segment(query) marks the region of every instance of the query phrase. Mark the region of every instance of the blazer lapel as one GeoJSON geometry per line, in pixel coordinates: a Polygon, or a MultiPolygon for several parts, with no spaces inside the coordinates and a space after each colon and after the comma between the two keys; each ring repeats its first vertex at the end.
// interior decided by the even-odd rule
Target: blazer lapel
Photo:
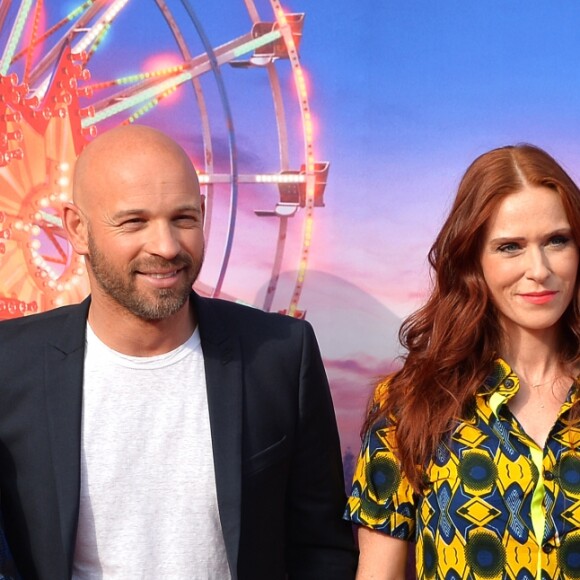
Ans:
{"type": "Polygon", "coordinates": [[[242,426],[242,377],[240,342],[228,332],[225,322],[212,301],[201,298],[194,294],[193,299],[198,322],[205,367],[212,441],[219,512],[229,562],[233,580],[237,577],[237,568],[241,521],[242,426]]]}
{"type": "Polygon", "coordinates": [[[82,389],[85,343],[85,332],[88,309],[90,299],[86,299],[81,305],[72,309],[61,330],[52,343],[47,346],[45,360],[45,381],[49,434],[60,520],[60,531],[69,569],[72,564],[77,527],[80,489],[80,449],[82,406],[82,389]]]}

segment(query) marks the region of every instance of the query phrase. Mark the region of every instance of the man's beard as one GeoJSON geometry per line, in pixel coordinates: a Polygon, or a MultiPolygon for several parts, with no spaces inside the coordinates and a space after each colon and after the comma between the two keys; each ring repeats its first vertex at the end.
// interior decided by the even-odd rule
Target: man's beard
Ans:
{"type": "Polygon", "coordinates": [[[121,306],[139,318],[150,321],[159,320],[170,317],[181,309],[188,300],[194,283],[200,271],[203,259],[196,264],[190,255],[182,253],[172,260],[166,260],[160,257],[153,257],[147,260],[137,260],[129,263],[125,272],[121,272],[114,267],[102,252],[98,248],[90,232],[88,236],[89,261],[91,269],[96,281],[103,291],[121,306]],[[149,293],[136,289],[136,272],[174,269],[183,269],[191,275],[188,280],[176,287],[171,288],[151,289],[149,293]]]}

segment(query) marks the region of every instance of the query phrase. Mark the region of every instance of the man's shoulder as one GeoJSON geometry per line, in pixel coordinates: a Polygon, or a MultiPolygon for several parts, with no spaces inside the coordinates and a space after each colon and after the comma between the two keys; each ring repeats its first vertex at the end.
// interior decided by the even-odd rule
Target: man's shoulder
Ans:
{"type": "Polygon", "coordinates": [[[56,328],[60,328],[64,322],[70,315],[79,314],[83,308],[82,304],[75,304],[60,307],[43,312],[12,319],[4,320],[0,320],[0,336],[6,336],[23,331],[37,333],[44,331],[53,333],[56,328]]]}
{"type": "Polygon", "coordinates": [[[267,312],[255,307],[244,304],[216,298],[206,298],[198,297],[198,307],[202,308],[206,314],[213,312],[224,320],[242,327],[247,324],[255,328],[256,325],[265,327],[280,328],[308,326],[307,322],[284,314],[273,312],[267,312]]]}

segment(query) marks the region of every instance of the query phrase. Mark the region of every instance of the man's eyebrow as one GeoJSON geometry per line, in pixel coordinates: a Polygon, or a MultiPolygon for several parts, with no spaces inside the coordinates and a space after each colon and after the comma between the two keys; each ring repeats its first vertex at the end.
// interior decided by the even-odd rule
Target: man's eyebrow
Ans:
{"type": "MultiPolygon", "coordinates": [[[[130,209],[120,210],[114,213],[111,217],[116,220],[132,216],[145,216],[151,213],[148,209],[144,208],[132,208],[130,209]]],[[[190,205],[186,204],[188,205],[179,206],[173,209],[171,213],[175,214],[183,212],[189,212],[194,213],[198,215],[203,215],[200,207],[196,205],[190,205]]]]}
{"type": "Polygon", "coordinates": [[[202,213],[201,207],[197,205],[193,205],[188,204],[175,208],[173,213],[186,212],[190,212],[195,213],[201,215],[202,213]]]}

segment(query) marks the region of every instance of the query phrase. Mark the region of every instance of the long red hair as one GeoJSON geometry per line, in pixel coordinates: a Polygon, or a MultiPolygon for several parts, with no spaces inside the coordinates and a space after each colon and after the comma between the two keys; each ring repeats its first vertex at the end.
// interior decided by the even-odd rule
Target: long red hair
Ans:
{"type": "MultiPolygon", "coordinates": [[[[470,165],[462,179],[450,213],[429,253],[429,260],[432,270],[432,291],[425,305],[406,319],[400,328],[399,339],[407,352],[402,369],[392,375],[382,400],[376,401],[368,413],[363,433],[388,415],[396,421],[397,452],[402,468],[416,491],[423,490],[423,470],[437,447],[449,432],[455,420],[468,418],[472,415],[476,394],[493,367],[494,359],[501,354],[502,335],[498,318],[481,271],[480,259],[486,224],[501,200],[506,196],[520,190],[526,185],[548,187],[560,195],[576,242],[580,247],[580,190],[555,160],[543,150],[530,145],[500,147],[481,155],[470,165]]],[[[580,317],[577,279],[575,297],[562,318],[562,330],[559,354],[563,364],[572,364],[580,358],[580,317]]],[[[577,406],[571,410],[573,420],[578,418],[579,412],[577,406]]]]}

